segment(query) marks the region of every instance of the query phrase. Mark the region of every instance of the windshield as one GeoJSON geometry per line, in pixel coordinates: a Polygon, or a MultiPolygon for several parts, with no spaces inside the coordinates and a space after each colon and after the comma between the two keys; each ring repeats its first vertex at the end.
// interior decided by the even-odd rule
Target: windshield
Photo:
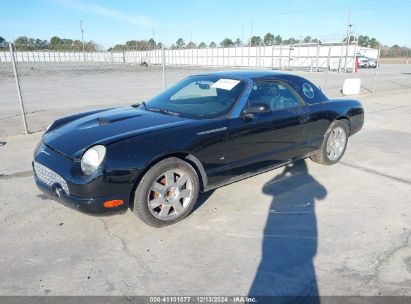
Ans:
{"type": "Polygon", "coordinates": [[[186,116],[192,118],[211,118],[220,116],[229,113],[238,98],[241,94],[245,85],[243,81],[216,76],[193,76],[187,78],[150,100],[146,104],[146,109],[150,111],[159,111],[166,114],[186,116]]]}

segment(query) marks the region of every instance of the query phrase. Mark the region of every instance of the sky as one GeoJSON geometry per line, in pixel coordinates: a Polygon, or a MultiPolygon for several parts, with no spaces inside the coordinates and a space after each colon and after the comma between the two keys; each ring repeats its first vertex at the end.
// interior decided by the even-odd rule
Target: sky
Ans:
{"type": "Polygon", "coordinates": [[[197,43],[214,41],[218,44],[226,37],[233,39],[239,38],[244,41],[248,41],[251,34],[263,36],[268,32],[287,38],[292,37],[299,39],[309,36],[328,42],[340,41],[346,34],[349,14],[354,35],[368,35],[387,45],[395,44],[411,47],[411,1],[407,0],[345,0],[334,1],[326,0],[311,1],[307,0],[256,0],[252,1],[234,0],[122,0],[115,1],[101,0],[0,0],[0,35],[9,41],[21,36],[44,39],[48,39],[56,35],[62,38],[81,39],[80,19],[83,23],[85,40],[92,40],[106,48],[130,40],[138,40],[154,38],[170,47],[180,36],[187,42],[191,40],[197,43]]]}

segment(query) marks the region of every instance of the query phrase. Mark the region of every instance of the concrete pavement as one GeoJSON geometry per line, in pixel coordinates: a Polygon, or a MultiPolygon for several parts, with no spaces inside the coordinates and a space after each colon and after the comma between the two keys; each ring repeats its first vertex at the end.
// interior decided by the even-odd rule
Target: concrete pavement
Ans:
{"type": "Polygon", "coordinates": [[[93,217],[76,212],[48,199],[35,187],[31,173],[32,152],[41,134],[12,136],[3,138],[8,143],[0,148],[0,238],[3,244],[0,253],[0,295],[244,295],[248,294],[295,295],[307,294],[336,295],[411,295],[411,160],[409,156],[411,149],[411,90],[361,96],[366,111],[366,122],[363,130],[351,138],[345,156],[339,164],[331,167],[322,166],[307,160],[286,168],[281,168],[216,190],[203,196],[202,202],[188,218],[175,225],[161,229],[150,228],[141,222],[130,212],[123,215],[107,217],[93,217]]]}

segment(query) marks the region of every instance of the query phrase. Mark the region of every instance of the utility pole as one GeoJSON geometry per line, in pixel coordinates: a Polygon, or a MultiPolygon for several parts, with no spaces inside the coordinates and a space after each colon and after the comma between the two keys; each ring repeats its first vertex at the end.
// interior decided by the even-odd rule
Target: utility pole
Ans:
{"type": "Polygon", "coordinates": [[[83,53],[85,49],[84,36],[84,32],[82,24],[83,21],[80,21],[81,36],[82,40],[82,43],[83,53]]]}
{"type": "Polygon", "coordinates": [[[163,90],[167,89],[166,88],[166,76],[165,74],[166,70],[165,68],[166,64],[166,60],[164,44],[163,43],[161,47],[162,59],[162,74],[163,90]]]}
{"type": "Polygon", "coordinates": [[[347,70],[347,65],[348,49],[350,44],[351,28],[353,24],[350,23],[351,15],[351,10],[349,10],[348,17],[347,27],[346,44],[345,60],[344,63],[344,71],[346,74],[347,70]]]}
{"type": "Polygon", "coordinates": [[[244,42],[245,35],[244,37],[244,32],[245,26],[244,28],[244,24],[243,22],[242,29],[242,45],[244,45],[245,40],[244,42]]]}
{"type": "Polygon", "coordinates": [[[250,37],[249,46],[251,46],[251,42],[253,33],[253,16],[251,13],[250,28],[250,37]]]}

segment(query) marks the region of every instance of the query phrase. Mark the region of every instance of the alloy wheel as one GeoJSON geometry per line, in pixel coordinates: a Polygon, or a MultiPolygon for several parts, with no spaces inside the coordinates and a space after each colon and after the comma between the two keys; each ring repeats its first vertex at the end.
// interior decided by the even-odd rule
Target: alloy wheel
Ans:
{"type": "Polygon", "coordinates": [[[153,183],[150,188],[147,199],[148,207],[151,214],[158,219],[165,221],[173,220],[185,212],[191,203],[193,194],[193,183],[189,175],[182,170],[170,170],[159,176],[153,183]]]}
{"type": "Polygon", "coordinates": [[[332,130],[332,131],[329,136],[327,142],[326,153],[327,151],[327,156],[331,161],[335,161],[340,158],[340,157],[343,153],[345,149],[347,138],[346,131],[341,127],[337,127],[332,130]]]}

